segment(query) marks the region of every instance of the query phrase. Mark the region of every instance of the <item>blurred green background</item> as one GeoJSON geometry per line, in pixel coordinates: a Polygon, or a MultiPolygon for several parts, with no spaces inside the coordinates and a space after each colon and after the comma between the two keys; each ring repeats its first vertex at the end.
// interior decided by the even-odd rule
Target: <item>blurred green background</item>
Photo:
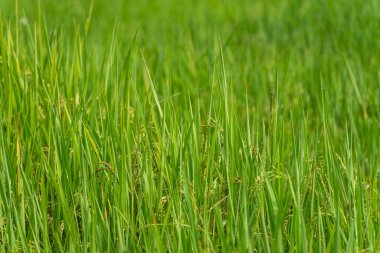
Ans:
{"type": "Polygon", "coordinates": [[[356,113],[355,124],[359,125],[366,134],[360,139],[365,147],[373,147],[373,137],[379,120],[380,96],[379,82],[380,76],[380,1],[353,1],[333,0],[303,1],[299,0],[287,1],[252,1],[248,0],[230,1],[219,1],[215,0],[203,1],[146,0],[136,1],[116,0],[108,1],[70,0],[61,2],[44,0],[36,1],[21,0],[17,1],[0,0],[1,14],[5,22],[18,23],[24,40],[28,40],[26,23],[31,27],[46,20],[47,31],[53,35],[58,30],[67,44],[74,43],[77,33],[85,37],[85,48],[90,56],[95,51],[99,62],[103,52],[107,49],[113,33],[118,42],[118,53],[121,59],[125,58],[135,35],[137,47],[146,58],[158,91],[162,91],[162,87],[169,79],[171,94],[187,92],[195,99],[199,98],[206,103],[210,100],[213,72],[219,53],[219,42],[224,53],[228,79],[236,96],[236,103],[243,108],[245,102],[241,97],[248,91],[250,103],[262,111],[269,106],[269,97],[278,80],[280,90],[283,95],[286,111],[306,110],[312,120],[317,119],[321,104],[321,87],[325,91],[327,107],[332,110],[330,115],[334,126],[343,126],[347,120],[348,108],[356,113]],[[86,23],[90,23],[87,35],[85,31],[86,23]],[[38,18],[41,12],[44,20],[38,18]]]}
{"type": "Polygon", "coordinates": [[[203,1],[146,0],[136,1],[116,0],[108,1],[70,0],[61,2],[44,0],[36,1],[21,0],[17,1],[0,0],[1,14],[5,22],[17,23],[24,40],[28,40],[26,23],[31,27],[46,20],[47,31],[52,34],[58,30],[67,44],[74,43],[77,34],[84,36],[87,53],[91,55],[96,51],[100,62],[102,53],[106,50],[113,35],[117,37],[119,54],[121,59],[125,58],[135,35],[137,47],[144,54],[159,92],[169,79],[171,94],[187,92],[194,98],[209,101],[213,72],[221,43],[225,58],[228,79],[236,96],[236,103],[243,108],[245,102],[241,99],[247,87],[250,103],[259,108],[267,108],[270,94],[278,81],[280,90],[283,95],[286,110],[294,112],[294,108],[305,109],[310,115],[311,120],[316,119],[321,106],[321,88],[325,91],[327,107],[332,109],[330,116],[335,125],[343,126],[347,120],[348,107],[356,113],[355,123],[363,128],[365,135],[360,139],[366,147],[373,147],[373,137],[379,120],[380,96],[379,82],[380,76],[380,1],[353,1],[333,0],[303,1],[299,0],[287,1],[276,0],[272,1],[219,1],[215,0],[203,1]],[[86,23],[90,24],[86,33],[86,23]],[[39,18],[41,12],[44,20],[39,18]]]}

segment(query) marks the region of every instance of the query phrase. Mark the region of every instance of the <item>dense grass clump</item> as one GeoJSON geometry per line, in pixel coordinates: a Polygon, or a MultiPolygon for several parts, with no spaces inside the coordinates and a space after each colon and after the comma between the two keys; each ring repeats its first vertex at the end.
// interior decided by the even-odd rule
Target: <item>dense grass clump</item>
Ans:
{"type": "Polygon", "coordinates": [[[372,0],[264,1],[170,0],[54,1],[0,0],[0,248],[2,252],[329,252],[380,252],[380,2],[372,0]]]}

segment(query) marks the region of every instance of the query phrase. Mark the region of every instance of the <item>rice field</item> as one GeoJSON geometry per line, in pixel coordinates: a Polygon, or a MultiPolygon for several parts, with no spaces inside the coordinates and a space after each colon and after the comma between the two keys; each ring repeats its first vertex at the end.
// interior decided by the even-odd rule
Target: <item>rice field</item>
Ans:
{"type": "Polygon", "coordinates": [[[108,0],[81,0],[54,1],[44,0],[0,0],[0,252],[380,252],[380,2],[375,0],[315,0],[254,0],[108,0]]]}

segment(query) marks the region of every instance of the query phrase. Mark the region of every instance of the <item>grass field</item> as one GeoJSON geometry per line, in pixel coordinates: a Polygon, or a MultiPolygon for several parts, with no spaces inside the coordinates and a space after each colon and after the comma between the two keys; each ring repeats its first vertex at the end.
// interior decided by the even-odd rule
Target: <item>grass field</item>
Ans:
{"type": "Polygon", "coordinates": [[[0,252],[380,252],[380,2],[376,0],[256,1],[176,0],[69,0],[65,1],[0,0],[0,252]]]}

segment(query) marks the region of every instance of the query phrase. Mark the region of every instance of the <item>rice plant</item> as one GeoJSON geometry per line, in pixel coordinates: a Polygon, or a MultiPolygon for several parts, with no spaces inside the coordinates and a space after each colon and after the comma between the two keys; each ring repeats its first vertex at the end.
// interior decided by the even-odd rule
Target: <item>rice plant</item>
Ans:
{"type": "Polygon", "coordinates": [[[343,0],[293,1],[162,0],[58,1],[0,0],[0,252],[380,252],[380,1],[343,0]]]}

